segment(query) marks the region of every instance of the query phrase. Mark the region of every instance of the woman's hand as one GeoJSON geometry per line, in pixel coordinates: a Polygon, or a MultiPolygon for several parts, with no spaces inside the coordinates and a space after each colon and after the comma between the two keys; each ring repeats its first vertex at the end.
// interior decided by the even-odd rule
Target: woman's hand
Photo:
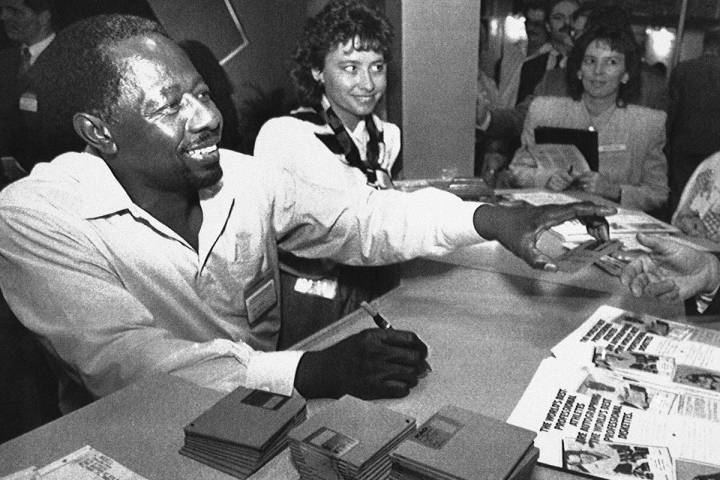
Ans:
{"type": "Polygon", "coordinates": [[[567,172],[563,170],[557,170],[548,180],[546,184],[546,188],[553,191],[563,191],[567,189],[574,181],[574,177],[567,172]]]}
{"type": "Polygon", "coordinates": [[[575,179],[579,189],[583,191],[601,196],[616,201],[620,199],[621,194],[621,190],[619,185],[610,181],[606,176],[597,172],[590,171],[577,176],[575,179]]]}

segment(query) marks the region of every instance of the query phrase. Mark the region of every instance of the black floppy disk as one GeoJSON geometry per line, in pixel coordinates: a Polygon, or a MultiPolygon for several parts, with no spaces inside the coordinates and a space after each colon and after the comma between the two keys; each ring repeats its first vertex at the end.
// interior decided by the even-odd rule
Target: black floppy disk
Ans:
{"type": "Polygon", "coordinates": [[[571,273],[597,262],[603,257],[608,257],[620,249],[622,245],[621,241],[615,240],[605,242],[598,240],[591,240],[581,244],[557,257],[555,261],[559,271],[571,273]]]}

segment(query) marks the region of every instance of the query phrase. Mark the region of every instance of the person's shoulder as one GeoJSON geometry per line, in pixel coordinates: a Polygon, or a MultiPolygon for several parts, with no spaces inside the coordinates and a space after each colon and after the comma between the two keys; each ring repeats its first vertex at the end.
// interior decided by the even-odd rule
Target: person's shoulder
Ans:
{"type": "Polygon", "coordinates": [[[271,118],[265,122],[262,128],[277,129],[304,128],[313,130],[325,126],[325,123],[320,116],[314,109],[306,108],[300,108],[292,111],[290,114],[271,118]]]}
{"type": "Polygon", "coordinates": [[[241,175],[247,172],[251,172],[256,170],[258,166],[262,166],[264,162],[259,161],[256,157],[235,151],[221,148],[219,151],[220,153],[220,162],[224,175],[232,174],[233,175],[241,175]]]}
{"type": "Polygon", "coordinates": [[[705,169],[710,169],[714,171],[720,171],[720,151],[714,153],[702,161],[698,166],[696,170],[699,171],[705,169]]]}
{"type": "Polygon", "coordinates": [[[626,106],[627,113],[630,118],[634,118],[645,121],[643,123],[653,122],[651,123],[660,122],[665,123],[667,115],[665,111],[651,108],[650,107],[633,104],[630,104],[626,106]]]}
{"type": "Polygon", "coordinates": [[[274,117],[269,119],[262,125],[261,129],[265,129],[284,128],[288,126],[295,126],[304,122],[298,118],[290,115],[283,115],[285,116],[274,117]]]}
{"type": "Polygon", "coordinates": [[[7,48],[0,49],[0,78],[4,84],[10,81],[15,82],[20,61],[20,56],[17,48],[7,48]]]}
{"type": "Polygon", "coordinates": [[[220,149],[220,161],[223,172],[223,178],[225,183],[242,184],[246,184],[255,182],[260,183],[267,183],[270,175],[276,175],[278,170],[277,166],[272,163],[253,156],[226,149],[220,149]]]}
{"type": "Polygon", "coordinates": [[[272,118],[264,123],[259,132],[256,141],[256,145],[265,146],[282,143],[286,144],[296,138],[301,140],[314,135],[314,133],[322,131],[325,127],[315,122],[307,120],[303,118],[290,115],[272,118]]]}
{"type": "Polygon", "coordinates": [[[10,60],[19,59],[19,49],[15,47],[6,47],[0,49],[0,61],[6,62],[10,60]]]}
{"type": "Polygon", "coordinates": [[[390,137],[399,139],[400,137],[401,131],[398,125],[382,120],[380,120],[382,124],[383,132],[386,142],[389,136],[390,137]]]}
{"type": "Polygon", "coordinates": [[[538,96],[534,97],[529,108],[536,113],[542,113],[548,116],[552,116],[558,113],[566,112],[567,110],[575,108],[577,102],[570,97],[564,96],[552,96],[550,95],[546,96],[538,96]]]}
{"type": "Polygon", "coordinates": [[[84,154],[74,152],[64,154],[49,162],[40,162],[36,164],[28,175],[6,186],[0,193],[0,209],[11,208],[22,210],[32,210],[43,211],[48,213],[62,211],[70,215],[78,215],[90,196],[86,194],[88,185],[72,173],[74,166],[83,161],[84,154]]]}

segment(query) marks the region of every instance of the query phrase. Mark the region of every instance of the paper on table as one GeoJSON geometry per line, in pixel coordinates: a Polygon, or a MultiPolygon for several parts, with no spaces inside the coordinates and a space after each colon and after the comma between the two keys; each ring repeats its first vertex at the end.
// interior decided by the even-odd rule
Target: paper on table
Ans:
{"type": "Polygon", "coordinates": [[[31,467],[2,478],[1,480],[104,480],[108,479],[121,480],[146,480],[145,478],[125,467],[110,457],[96,450],[92,446],[87,445],[41,468],[31,467]]]}
{"type": "Polygon", "coordinates": [[[716,445],[706,439],[720,437],[720,423],[682,416],[662,415],[624,405],[616,400],[596,393],[580,393],[567,385],[566,378],[567,370],[559,369],[552,363],[558,360],[548,358],[542,362],[523,395],[508,419],[508,423],[539,432],[534,444],[540,449],[539,462],[558,467],[563,467],[563,440],[569,437],[586,444],[615,443],[667,447],[673,457],[714,464],[720,463],[716,445]]]}

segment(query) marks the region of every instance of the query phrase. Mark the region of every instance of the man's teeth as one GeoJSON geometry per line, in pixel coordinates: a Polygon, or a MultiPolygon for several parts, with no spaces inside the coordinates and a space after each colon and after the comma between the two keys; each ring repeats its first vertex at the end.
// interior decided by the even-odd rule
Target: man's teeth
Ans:
{"type": "Polygon", "coordinates": [[[217,145],[213,145],[204,148],[191,150],[187,152],[191,158],[199,160],[206,155],[217,151],[217,145]]]}

